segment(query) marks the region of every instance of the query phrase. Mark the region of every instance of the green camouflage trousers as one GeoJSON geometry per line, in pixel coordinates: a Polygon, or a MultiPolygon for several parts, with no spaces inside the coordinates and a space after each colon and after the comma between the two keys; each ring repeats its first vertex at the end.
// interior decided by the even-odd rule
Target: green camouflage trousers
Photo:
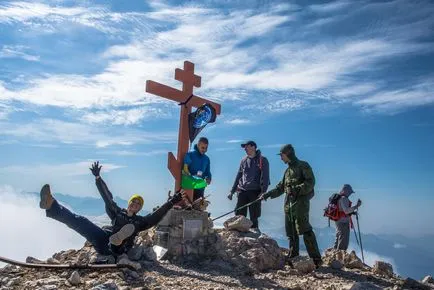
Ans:
{"type": "Polygon", "coordinates": [[[285,205],[284,212],[285,210],[285,226],[286,234],[290,242],[290,252],[295,253],[297,256],[299,252],[299,235],[303,235],[304,242],[309,256],[313,259],[321,259],[320,253],[315,235],[309,222],[309,214],[310,202],[308,196],[300,196],[294,201],[290,202],[288,201],[285,205]]]}

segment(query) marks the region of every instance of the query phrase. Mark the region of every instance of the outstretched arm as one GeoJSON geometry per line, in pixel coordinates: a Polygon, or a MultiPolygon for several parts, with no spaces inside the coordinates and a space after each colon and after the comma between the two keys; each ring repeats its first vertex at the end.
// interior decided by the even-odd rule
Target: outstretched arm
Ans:
{"type": "Polygon", "coordinates": [[[185,193],[183,192],[178,192],[167,202],[165,203],[160,207],[152,213],[140,218],[139,225],[138,223],[137,230],[138,232],[143,231],[152,227],[158,224],[161,220],[167,213],[176,203],[180,202],[185,195],[185,193]]]}
{"type": "Polygon", "coordinates": [[[281,181],[277,184],[275,188],[263,194],[262,193],[262,198],[266,200],[267,199],[271,197],[272,199],[278,197],[284,193],[285,180],[286,170],[281,181]]]}
{"type": "Polygon", "coordinates": [[[90,169],[95,178],[96,185],[100,194],[104,201],[105,205],[106,212],[112,220],[121,209],[116,203],[113,199],[113,196],[106,184],[102,179],[100,175],[100,171],[102,166],[99,166],[99,162],[98,161],[93,163],[90,169]]]}

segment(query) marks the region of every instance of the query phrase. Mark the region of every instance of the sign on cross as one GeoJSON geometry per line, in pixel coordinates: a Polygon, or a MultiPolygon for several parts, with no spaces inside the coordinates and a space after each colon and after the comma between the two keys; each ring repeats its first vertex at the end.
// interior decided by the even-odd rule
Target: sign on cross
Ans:
{"type": "Polygon", "coordinates": [[[175,192],[181,188],[181,172],[185,155],[188,151],[189,147],[189,126],[188,117],[193,107],[199,107],[206,103],[210,104],[215,110],[218,116],[221,112],[221,105],[203,98],[197,96],[193,94],[193,87],[201,87],[201,77],[194,74],[194,64],[188,61],[184,61],[184,69],[177,68],[175,71],[175,79],[183,83],[182,90],[179,90],[154,81],[148,80],[146,82],[146,92],[171,100],[175,101],[181,104],[180,119],[178,142],[177,157],[171,152],[168,153],[168,168],[175,180],[175,192]]]}

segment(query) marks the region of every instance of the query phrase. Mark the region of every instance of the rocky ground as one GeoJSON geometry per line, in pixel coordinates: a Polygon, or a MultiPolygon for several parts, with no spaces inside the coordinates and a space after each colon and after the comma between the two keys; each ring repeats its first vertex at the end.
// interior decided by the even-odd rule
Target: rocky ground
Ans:
{"type": "MultiPolygon", "coordinates": [[[[427,276],[422,283],[411,279],[402,279],[394,274],[391,265],[378,261],[373,268],[364,265],[354,253],[330,250],[326,251],[323,266],[317,269],[307,257],[300,257],[293,260],[294,268],[290,268],[284,261],[285,249],[279,248],[276,242],[267,236],[254,233],[223,229],[215,232],[216,243],[212,250],[213,254],[206,257],[189,257],[185,259],[157,260],[152,248],[152,238],[149,232],[137,238],[136,246],[129,254],[128,261],[125,256],[123,261],[137,267],[137,271],[127,269],[117,270],[55,270],[22,268],[14,266],[6,266],[0,270],[0,289],[92,289],[96,290],[111,289],[268,289],[417,289],[434,289],[433,279],[427,276]]],[[[97,258],[93,248],[86,244],[82,249],[65,251],[54,254],[49,263],[89,263],[97,258]]],[[[28,262],[39,262],[29,256],[28,262]]]]}

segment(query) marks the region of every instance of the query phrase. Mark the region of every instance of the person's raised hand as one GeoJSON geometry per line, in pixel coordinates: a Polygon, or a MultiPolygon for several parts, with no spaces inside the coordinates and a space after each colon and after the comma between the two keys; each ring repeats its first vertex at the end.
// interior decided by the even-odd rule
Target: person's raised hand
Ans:
{"type": "Polygon", "coordinates": [[[91,165],[91,168],[89,168],[94,176],[96,177],[100,176],[100,171],[102,167],[102,166],[99,165],[99,161],[95,162],[91,165]]]}

